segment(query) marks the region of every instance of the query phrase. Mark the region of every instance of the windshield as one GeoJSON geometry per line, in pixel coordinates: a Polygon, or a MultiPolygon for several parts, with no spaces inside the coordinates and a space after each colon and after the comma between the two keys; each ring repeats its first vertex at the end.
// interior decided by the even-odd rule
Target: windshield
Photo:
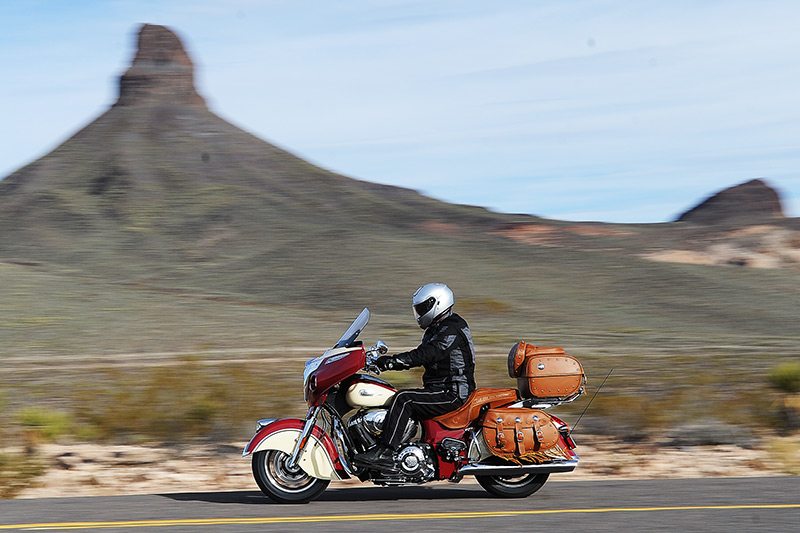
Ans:
{"type": "Polygon", "coordinates": [[[368,308],[364,308],[355,320],[351,324],[333,347],[336,348],[347,347],[353,343],[369,322],[370,314],[368,308]]]}
{"type": "Polygon", "coordinates": [[[370,316],[368,308],[364,308],[333,347],[317,357],[310,359],[306,362],[303,375],[304,385],[304,393],[307,399],[308,390],[307,385],[310,375],[319,368],[328,357],[337,355],[343,352],[347,353],[347,350],[339,350],[337,349],[344,348],[353,343],[366,326],[369,320],[370,316]]]}

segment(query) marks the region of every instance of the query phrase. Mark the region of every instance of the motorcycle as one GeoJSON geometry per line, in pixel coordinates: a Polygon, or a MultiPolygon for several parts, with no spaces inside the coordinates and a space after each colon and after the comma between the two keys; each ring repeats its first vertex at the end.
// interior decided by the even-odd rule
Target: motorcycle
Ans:
{"type": "Polygon", "coordinates": [[[420,484],[436,480],[460,481],[464,476],[473,476],[486,491],[497,497],[527,497],[542,488],[550,474],[574,471],[579,461],[568,424],[544,409],[576,399],[584,392],[585,377],[579,363],[559,349],[544,349],[518,342],[509,356],[510,373],[518,378],[518,389],[477,388],[457,410],[428,420],[410,421],[404,431],[403,443],[395,454],[395,468],[391,471],[373,469],[354,460],[355,456],[377,445],[388,409],[397,390],[387,382],[377,377],[381,373],[374,361],[389,350],[381,340],[367,349],[357,339],[369,321],[369,310],[365,307],[332,348],[306,363],[303,377],[304,397],[309,407],[305,418],[266,418],[258,421],[255,434],[243,450],[243,457],[252,456],[252,473],[261,491],[272,500],[283,503],[302,503],[318,498],[332,480],[358,479],[380,485],[420,484]],[[565,365],[573,372],[580,370],[579,385],[576,389],[574,376],[565,378],[565,365]],[[545,368],[555,368],[556,372],[544,373],[545,368]],[[530,379],[529,373],[537,373],[537,379],[530,379]]]}

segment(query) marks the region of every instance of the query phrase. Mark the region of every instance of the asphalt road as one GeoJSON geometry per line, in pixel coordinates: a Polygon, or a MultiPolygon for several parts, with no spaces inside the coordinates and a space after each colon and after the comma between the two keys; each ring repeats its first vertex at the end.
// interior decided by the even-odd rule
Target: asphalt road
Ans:
{"type": "Polygon", "coordinates": [[[502,500],[491,498],[476,484],[391,488],[370,487],[328,489],[318,501],[305,505],[279,505],[266,500],[259,492],[187,493],[134,496],[80,498],[60,498],[0,501],[0,530],[74,530],[134,531],[151,530],[168,532],[211,531],[404,531],[485,531],[549,531],[607,531],[800,532],[800,477],[773,477],[769,478],[745,478],[588,482],[551,482],[531,497],[520,500],[502,500]]]}

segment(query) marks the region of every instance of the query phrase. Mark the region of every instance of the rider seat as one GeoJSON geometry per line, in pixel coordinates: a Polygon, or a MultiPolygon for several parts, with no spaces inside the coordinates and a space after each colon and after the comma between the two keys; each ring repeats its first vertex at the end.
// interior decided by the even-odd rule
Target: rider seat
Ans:
{"type": "Polygon", "coordinates": [[[479,388],[472,392],[463,405],[457,409],[434,418],[432,420],[449,429],[460,429],[466,427],[479,416],[482,407],[488,404],[489,408],[500,407],[516,401],[519,399],[517,390],[509,388],[479,388]]]}

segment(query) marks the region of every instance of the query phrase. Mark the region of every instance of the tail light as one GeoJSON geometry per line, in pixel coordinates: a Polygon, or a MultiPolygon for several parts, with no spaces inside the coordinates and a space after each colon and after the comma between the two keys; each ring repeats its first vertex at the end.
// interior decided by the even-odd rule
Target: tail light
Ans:
{"type": "Polygon", "coordinates": [[[559,430],[563,439],[569,448],[571,450],[576,448],[576,444],[572,438],[568,426],[559,430]]]}
{"type": "Polygon", "coordinates": [[[556,426],[561,436],[568,447],[571,450],[576,448],[576,444],[572,438],[570,429],[567,423],[562,420],[554,415],[550,415],[556,426]]]}

